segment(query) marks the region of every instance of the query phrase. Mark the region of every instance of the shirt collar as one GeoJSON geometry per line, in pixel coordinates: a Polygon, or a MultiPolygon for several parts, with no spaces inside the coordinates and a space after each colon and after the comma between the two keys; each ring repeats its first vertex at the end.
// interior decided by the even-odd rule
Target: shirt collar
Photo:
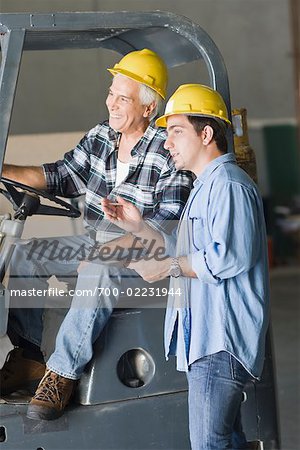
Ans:
{"type": "Polygon", "coordinates": [[[216,158],[208,164],[202,173],[198,176],[194,182],[194,186],[198,185],[199,183],[203,184],[212,173],[214,170],[218,168],[221,164],[229,162],[236,162],[236,158],[234,153],[230,152],[220,156],[216,158]]]}
{"type": "Polygon", "coordinates": [[[149,123],[149,124],[147,128],[144,133],[144,134],[133,149],[132,152],[132,156],[134,156],[137,154],[142,155],[140,156],[144,155],[147,149],[149,144],[152,140],[157,132],[157,128],[155,126],[155,122],[154,120],[149,123]]]}
{"type": "Polygon", "coordinates": [[[107,121],[108,131],[108,137],[110,142],[114,142],[115,144],[115,146],[118,141],[119,137],[122,134],[116,131],[112,128],[110,126],[108,122],[107,121]]]}

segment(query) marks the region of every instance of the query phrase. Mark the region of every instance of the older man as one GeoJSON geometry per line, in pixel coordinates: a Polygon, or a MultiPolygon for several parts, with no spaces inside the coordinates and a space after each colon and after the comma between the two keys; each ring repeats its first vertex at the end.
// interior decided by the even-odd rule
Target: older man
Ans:
{"type": "Polygon", "coordinates": [[[263,369],[265,340],[269,316],[269,291],[266,236],[262,201],[256,186],[243,170],[237,166],[234,154],[227,152],[226,129],[230,123],[225,104],[219,93],[203,85],[190,84],[180,86],[167,103],[165,115],[156,121],[156,125],[166,127],[168,135],[165,146],[172,156],[178,170],[192,170],[197,178],[179,224],[176,238],[158,233],[149,227],[133,204],[118,197],[119,206],[115,206],[107,199],[102,201],[104,210],[109,219],[141,238],[145,243],[156,240],[156,247],[164,246],[169,257],[159,261],[155,258],[133,262],[128,266],[134,269],[146,280],[151,282],[171,276],[170,293],[165,323],[165,346],[166,356],[177,355],[177,369],[186,372],[189,386],[189,415],[190,437],[193,450],[206,450],[232,448],[247,448],[247,443],[241,427],[240,410],[245,383],[251,378],[259,378],[263,369]]]}
{"type": "MultiPolygon", "coordinates": [[[[58,332],[55,350],[48,360],[46,369],[38,357],[42,331],[42,308],[11,309],[10,328],[20,338],[19,344],[25,351],[15,348],[1,372],[1,393],[9,393],[21,387],[28,387],[45,373],[29,406],[27,414],[30,419],[55,419],[61,415],[70,398],[76,383],[93,353],[92,345],[100,334],[117,303],[120,284],[127,280],[132,285],[138,281],[133,270],[103,264],[93,254],[93,262],[80,263],[84,250],[92,245],[113,240],[110,248],[130,248],[134,239],[131,234],[122,234],[120,228],[111,225],[104,217],[100,204],[101,199],[108,197],[112,201],[118,194],[135,204],[150,227],[170,233],[174,220],[179,218],[191,187],[191,174],[176,171],[171,158],[164,148],[165,131],[154,127],[153,119],[157,114],[161,101],[166,96],[167,72],[165,64],[157,54],[149,49],[129,53],[109,71],[114,75],[106,102],[109,114],[109,120],[98,125],[87,133],[73,151],[67,152],[61,161],[39,167],[29,167],[5,166],[3,175],[65,197],[74,197],[85,193],[85,222],[88,232],[85,236],[58,239],[56,249],[57,253],[67,245],[73,246],[75,258],[51,258],[52,247],[48,244],[42,246],[36,241],[16,248],[12,264],[10,286],[25,289],[33,285],[40,289],[47,289],[46,280],[53,273],[60,279],[66,278],[78,270],[79,274],[71,307],[58,332]],[[84,299],[81,294],[87,287],[92,294],[87,294],[84,299]]],[[[25,303],[31,300],[22,298],[25,303]]]]}

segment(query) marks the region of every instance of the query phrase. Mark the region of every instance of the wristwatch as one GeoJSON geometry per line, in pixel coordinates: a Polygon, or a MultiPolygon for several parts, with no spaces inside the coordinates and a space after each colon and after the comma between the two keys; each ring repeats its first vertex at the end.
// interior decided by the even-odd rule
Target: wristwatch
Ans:
{"type": "Polygon", "coordinates": [[[170,267],[169,272],[169,276],[176,278],[178,278],[181,274],[182,276],[182,271],[179,262],[179,258],[175,257],[177,258],[172,258],[171,266],[170,267]]]}

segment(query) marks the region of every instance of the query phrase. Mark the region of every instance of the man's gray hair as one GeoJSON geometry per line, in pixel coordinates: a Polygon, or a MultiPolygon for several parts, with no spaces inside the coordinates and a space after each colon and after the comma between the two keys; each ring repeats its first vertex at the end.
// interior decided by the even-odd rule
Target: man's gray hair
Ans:
{"type": "Polygon", "coordinates": [[[140,84],[140,99],[141,103],[143,106],[147,106],[151,104],[154,101],[156,105],[152,113],[149,117],[150,121],[156,117],[159,113],[162,108],[163,102],[163,100],[161,96],[155,91],[151,88],[146,85],[142,84],[140,84]]]}

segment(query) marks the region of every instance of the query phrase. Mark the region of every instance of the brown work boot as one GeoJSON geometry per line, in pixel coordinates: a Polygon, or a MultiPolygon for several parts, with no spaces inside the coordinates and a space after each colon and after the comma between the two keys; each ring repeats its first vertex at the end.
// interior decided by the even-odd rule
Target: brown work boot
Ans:
{"type": "Polygon", "coordinates": [[[45,364],[31,359],[24,358],[22,348],[16,348],[8,353],[5,363],[0,371],[0,396],[6,396],[18,390],[25,389],[33,394],[45,372],[45,364]]]}
{"type": "Polygon", "coordinates": [[[61,376],[52,371],[47,368],[46,372],[39,385],[34,396],[29,404],[27,412],[27,417],[34,420],[51,420],[56,419],[62,415],[70,399],[76,385],[76,381],[61,376]]]}

